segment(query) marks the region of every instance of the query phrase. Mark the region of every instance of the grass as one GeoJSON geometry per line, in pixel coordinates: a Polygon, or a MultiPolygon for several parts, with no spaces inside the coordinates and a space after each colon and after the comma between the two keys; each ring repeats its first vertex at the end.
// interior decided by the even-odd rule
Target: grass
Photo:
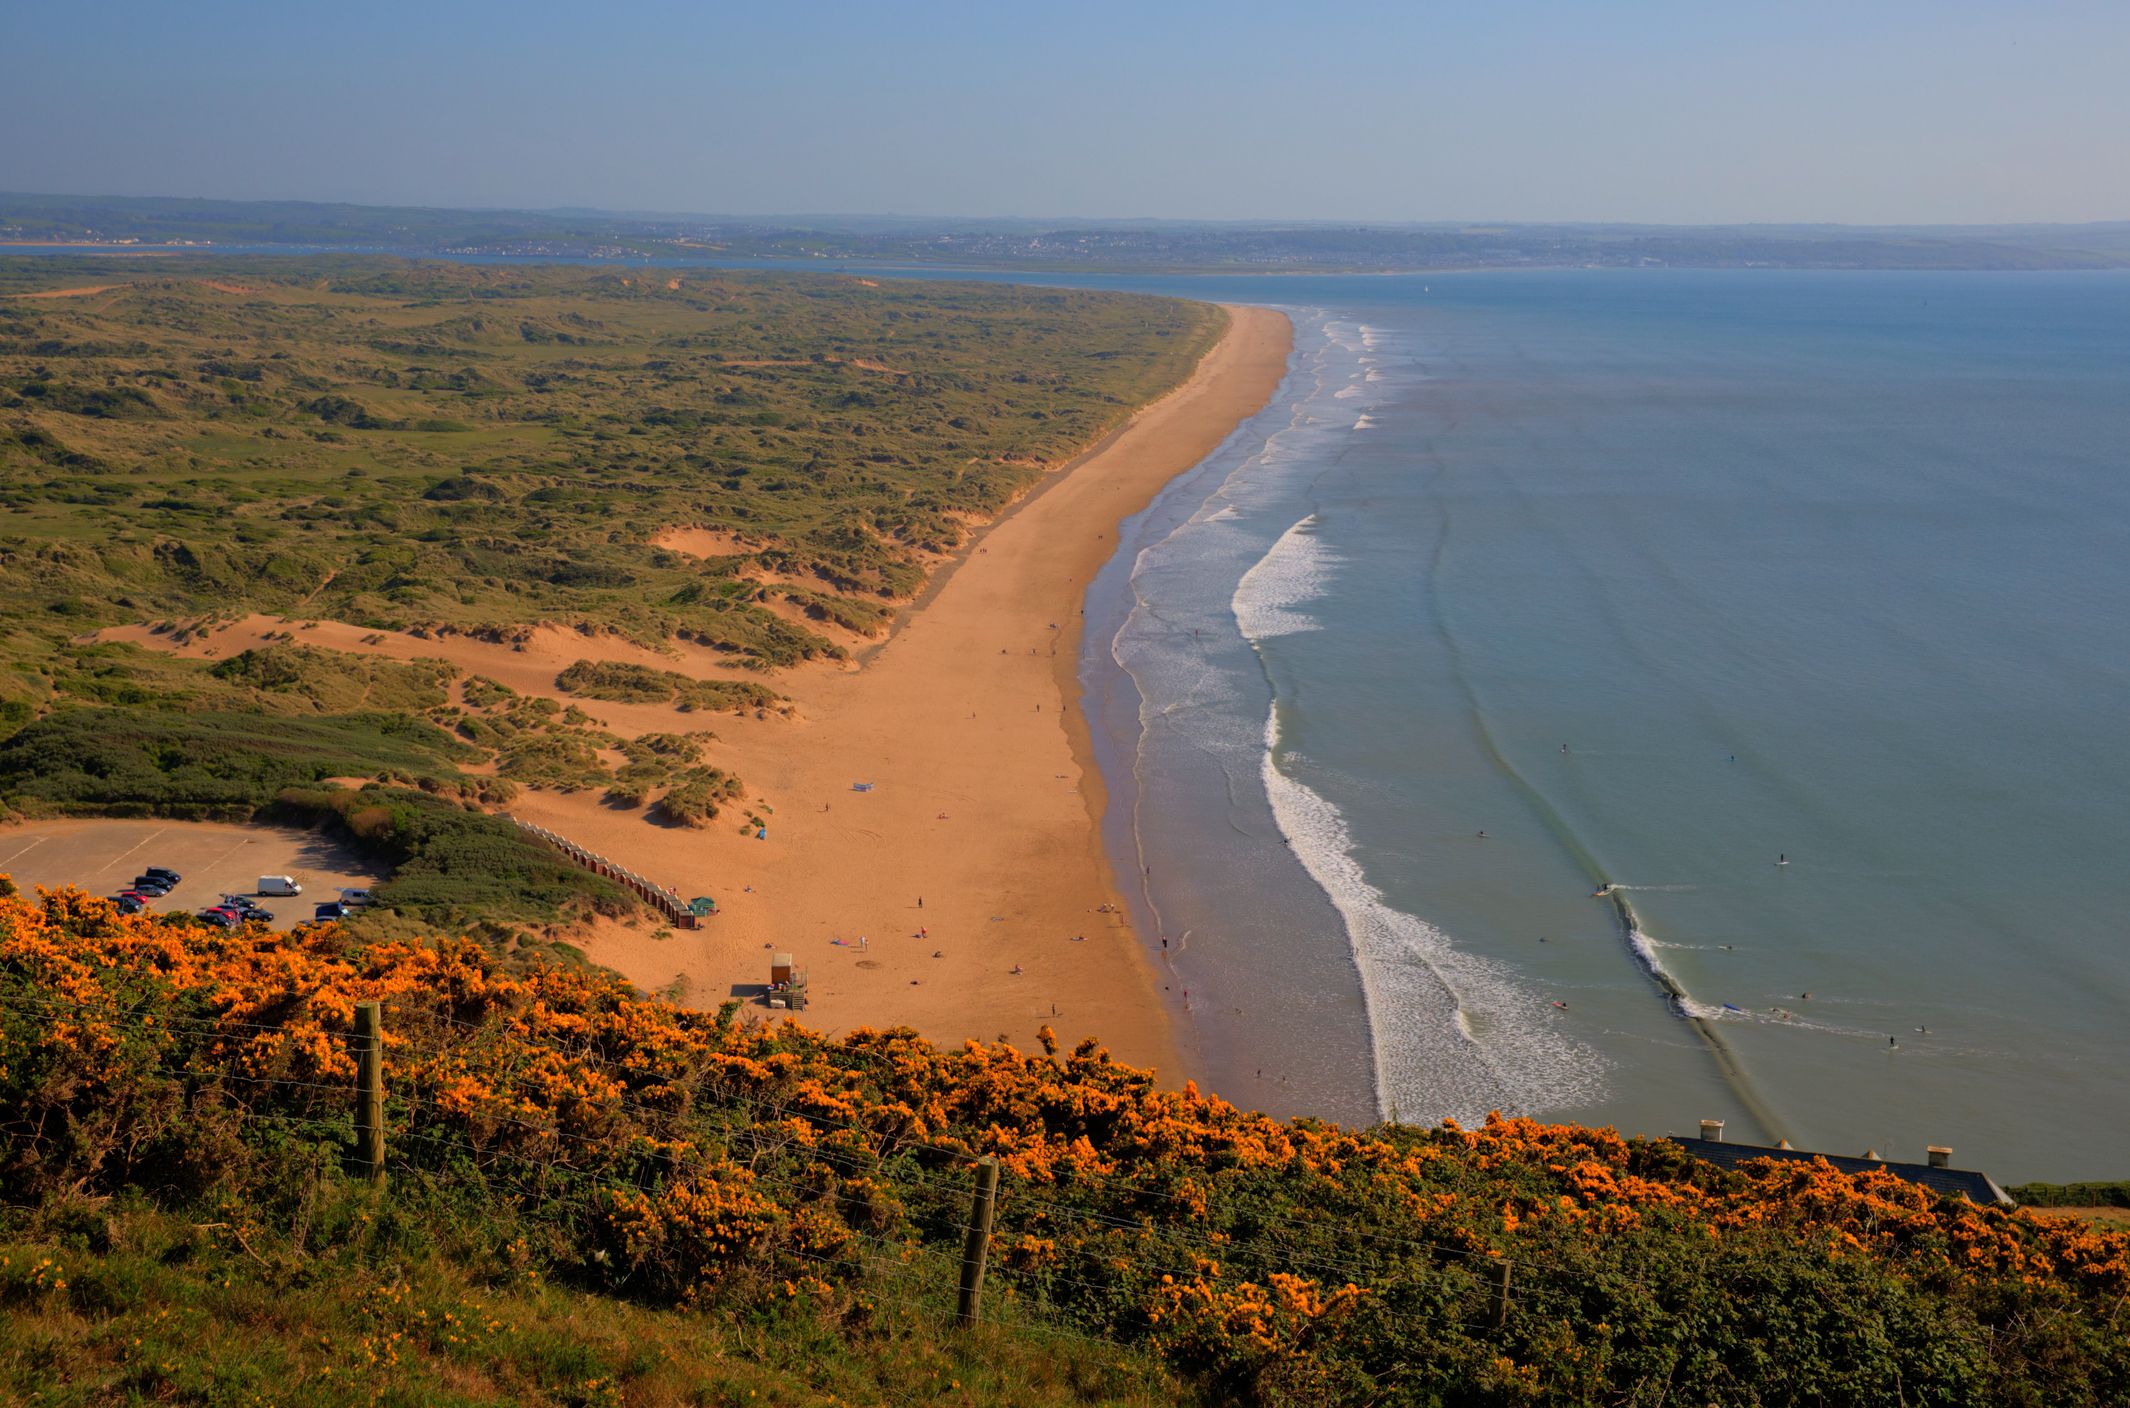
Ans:
{"type": "MultiPolygon", "coordinates": [[[[113,275],[123,287],[89,299],[0,300],[0,618],[29,634],[238,608],[303,613],[375,626],[505,630],[544,620],[591,624],[654,645],[680,634],[764,666],[840,649],[763,608],[747,572],[768,569],[855,601],[854,620],[921,587],[925,553],[950,549],[1042,472],[1183,376],[1217,331],[1217,311],[1173,300],[948,284],[870,288],[850,279],[692,273],[672,281],[623,272],[423,266],[387,260],[179,262],[113,275]],[[650,546],[660,529],[683,524],[741,529],[760,549],[710,564],[650,546]]],[[[81,274],[39,259],[35,275],[63,286],[81,274]]]]}
{"type": "MultiPolygon", "coordinates": [[[[1174,1404],[1189,1398],[1156,1362],[1120,1349],[1047,1339],[1026,1317],[964,1331],[948,1328],[949,1291],[918,1299],[882,1298],[861,1322],[826,1321],[804,1304],[732,1315],[654,1308],[557,1284],[511,1262],[506,1247],[438,1247],[397,1212],[355,1191],[317,1209],[307,1242],[254,1233],[240,1242],[221,1218],[172,1214],[132,1202],[102,1209],[58,1208],[22,1222],[0,1245],[0,1399],[57,1408],[124,1402],[271,1403],[286,1408],[394,1405],[760,1405],[909,1402],[952,1404],[1174,1404]]],[[[932,1266],[934,1284],[951,1287],[953,1267],[932,1266]]]]}

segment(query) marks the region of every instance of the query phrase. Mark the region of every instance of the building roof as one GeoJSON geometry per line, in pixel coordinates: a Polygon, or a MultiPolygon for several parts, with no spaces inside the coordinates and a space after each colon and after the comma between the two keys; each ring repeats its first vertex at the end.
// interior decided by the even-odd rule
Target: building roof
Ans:
{"type": "Polygon", "coordinates": [[[1695,1157],[1729,1170],[1748,1160],[1763,1158],[1797,1161],[1822,1159],[1841,1172],[1852,1173],[1876,1170],[1886,1172],[1942,1194],[1963,1196],[1978,1205],[2009,1204],[2014,1202],[1994,1180],[1980,1172],[1821,1153],[1785,1148],[1748,1145],[1677,1136],[1667,1136],[1695,1157]]]}

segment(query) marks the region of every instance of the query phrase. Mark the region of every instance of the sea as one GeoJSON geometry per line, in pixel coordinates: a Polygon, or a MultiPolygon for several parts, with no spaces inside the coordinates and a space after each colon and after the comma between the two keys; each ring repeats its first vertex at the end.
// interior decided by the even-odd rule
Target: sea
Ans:
{"type": "Polygon", "coordinates": [[[2130,316],[2130,275],[1565,270],[1402,277],[1300,277],[1175,290],[1280,303],[1296,321],[1292,368],[1271,405],[1133,522],[1089,601],[1083,677],[1111,790],[1108,838],[1206,1085],[1273,1112],[1426,1123],[1510,1114],[1687,1135],[1720,1118],[1727,1139],[1921,1162],[1933,1144],[2004,1182],[2130,1176],[2130,316]]]}
{"type": "MultiPolygon", "coordinates": [[[[1493,1113],[1690,1135],[1715,1118],[1729,1140],[1921,1162],[1933,1144],[2006,1183],[2130,1175],[2130,274],[1574,269],[1384,276],[1033,275],[798,261],[811,270],[1108,288],[1282,307],[1296,324],[1290,371],[1271,403],[1131,522],[1087,598],[1081,678],[1109,798],[1104,834],[1200,1083],[1246,1106],[1353,1121],[1480,1122],[1493,1113]]],[[[793,267],[788,261],[674,259],[645,264],[793,267]]]]}

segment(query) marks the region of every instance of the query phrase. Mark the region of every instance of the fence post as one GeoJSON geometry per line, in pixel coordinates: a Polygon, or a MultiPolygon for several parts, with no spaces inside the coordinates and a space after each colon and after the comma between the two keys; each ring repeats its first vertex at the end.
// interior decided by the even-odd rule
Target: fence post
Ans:
{"type": "Polygon", "coordinates": [[[964,1326],[973,1325],[979,1318],[982,1289],[994,1217],[999,1170],[996,1160],[987,1156],[979,1162],[962,1260],[957,1321],[964,1326]]]}
{"type": "Polygon", "coordinates": [[[1505,1257],[1500,1265],[1497,1312],[1494,1325],[1497,1330],[1504,1327],[1508,1316],[1512,1262],[1505,1257]]]}
{"type": "Polygon", "coordinates": [[[355,1044],[358,1063],[358,1084],[356,1110],[357,1154],[371,1183],[381,1183],[385,1176],[385,1133],[384,1129],[382,1017],[380,1003],[358,1003],[355,1010],[355,1044]]]}

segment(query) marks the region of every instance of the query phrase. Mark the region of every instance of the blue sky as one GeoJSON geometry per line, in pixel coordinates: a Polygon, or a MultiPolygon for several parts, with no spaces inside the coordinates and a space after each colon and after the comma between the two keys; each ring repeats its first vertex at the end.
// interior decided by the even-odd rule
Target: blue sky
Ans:
{"type": "Polygon", "coordinates": [[[2130,3],[1661,3],[1657,0],[1433,4],[957,3],[544,4],[540,3],[139,3],[0,5],[0,189],[479,206],[586,206],[728,213],[815,212],[1276,219],[1975,222],[2130,218],[2130,3]]]}

